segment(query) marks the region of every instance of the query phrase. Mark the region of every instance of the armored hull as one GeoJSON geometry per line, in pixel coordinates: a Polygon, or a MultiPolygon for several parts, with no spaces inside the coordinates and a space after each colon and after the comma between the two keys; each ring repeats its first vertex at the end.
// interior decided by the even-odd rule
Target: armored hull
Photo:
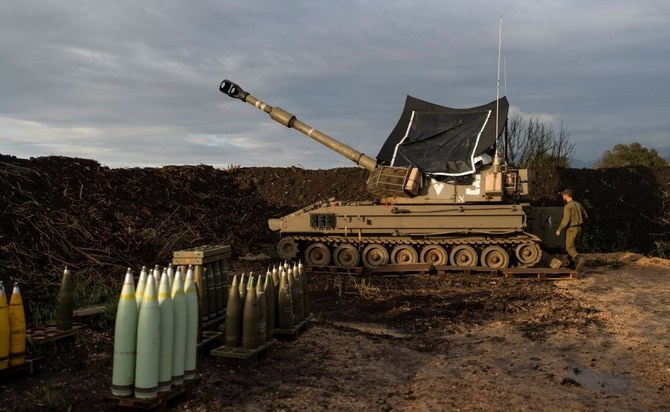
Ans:
{"type": "Polygon", "coordinates": [[[331,200],[314,204],[278,219],[269,220],[270,229],[281,232],[281,238],[277,246],[278,253],[282,259],[303,259],[309,265],[351,267],[363,266],[372,268],[386,264],[430,263],[438,265],[503,267],[514,266],[533,266],[541,259],[540,238],[524,231],[527,211],[525,205],[487,204],[416,204],[394,205],[371,202],[351,202],[331,200]]]}

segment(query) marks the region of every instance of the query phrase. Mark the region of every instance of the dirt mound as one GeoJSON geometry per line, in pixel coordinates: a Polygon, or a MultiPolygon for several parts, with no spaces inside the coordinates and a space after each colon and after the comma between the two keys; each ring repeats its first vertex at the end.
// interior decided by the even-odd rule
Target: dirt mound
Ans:
{"type": "MultiPolygon", "coordinates": [[[[150,168],[109,169],[92,160],[63,157],[44,157],[24,159],[0,155],[0,207],[4,214],[0,226],[0,280],[7,282],[19,280],[28,287],[44,289],[57,286],[58,276],[66,266],[93,279],[113,277],[117,282],[127,266],[136,267],[169,261],[173,251],[199,245],[223,243],[232,245],[236,254],[271,250],[278,237],[267,228],[267,219],[284,215],[312,203],[332,197],[349,200],[371,199],[364,186],[368,172],[359,168],[341,168],[322,170],[307,170],[299,168],[232,168],[224,170],[205,165],[150,168]]],[[[647,253],[668,251],[670,229],[670,167],[655,169],[612,169],[602,170],[546,169],[537,171],[539,185],[531,200],[535,205],[561,205],[556,193],[563,187],[572,187],[592,216],[582,249],[594,251],[629,250],[647,253]]]]}

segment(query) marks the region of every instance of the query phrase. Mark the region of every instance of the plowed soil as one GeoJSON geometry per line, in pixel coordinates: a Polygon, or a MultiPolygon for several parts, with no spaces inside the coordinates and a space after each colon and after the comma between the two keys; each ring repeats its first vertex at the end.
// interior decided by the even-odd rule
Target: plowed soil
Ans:
{"type": "MultiPolygon", "coordinates": [[[[653,255],[667,253],[668,219],[669,168],[654,170],[542,170],[542,184],[532,200],[536,204],[560,204],[556,192],[562,187],[573,186],[596,221],[590,228],[589,263],[582,279],[547,282],[458,275],[369,278],[311,273],[313,325],[295,340],[279,341],[268,355],[251,364],[233,365],[207,355],[198,362],[199,384],[191,397],[170,403],[172,410],[197,411],[238,410],[666,410],[670,408],[670,347],[667,320],[670,314],[670,261],[653,255]]],[[[43,306],[53,305],[63,267],[68,264],[80,286],[119,288],[126,267],[167,263],[173,251],[203,244],[222,243],[233,245],[234,256],[228,263],[228,273],[263,272],[273,260],[249,261],[237,259],[249,253],[271,255],[276,236],[266,229],[266,218],[285,214],[323,198],[366,199],[364,170],[350,168],[312,171],[295,168],[241,168],[222,170],[206,166],[171,166],[158,169],[109,169],[92,160],[65,158],[18,159],[0,156],[0,281],[20,282],[30,321],[43,306]]],[[[0,381],[0,410],[14,411],[33,410],[115,410],[115,403],[104,398],[110,393],[112,358],[112,327],[107,317],[86,319],[87,326],[76,338],[28,350],[36,357],[34,374],[0,381]]]]}

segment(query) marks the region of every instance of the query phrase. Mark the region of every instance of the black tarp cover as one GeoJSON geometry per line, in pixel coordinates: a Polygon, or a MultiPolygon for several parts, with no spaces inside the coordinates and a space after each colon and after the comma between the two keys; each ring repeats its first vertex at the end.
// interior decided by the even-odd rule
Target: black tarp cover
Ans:
{"type": "Polygon", "coordinates": [[[408,95],[400,119],[382,147],[376,159],[379,163],[395,166],[416,166],[425,174],[443,176],[464,176],[476,172],[475,158],[484,153],[492,155],[492,150],[506,123],[509,104],[505,96],[499,99],[498,111],[499,127],[495,131],[496,113],[496,101],[481,106],[464,109],[456,109],[438,105],[415,98],[408,95]]]}

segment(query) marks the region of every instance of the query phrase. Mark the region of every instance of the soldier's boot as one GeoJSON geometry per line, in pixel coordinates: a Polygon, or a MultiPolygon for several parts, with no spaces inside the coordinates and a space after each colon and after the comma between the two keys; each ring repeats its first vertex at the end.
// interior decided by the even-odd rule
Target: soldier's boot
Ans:
{"type": "Polygon", "coordinates": [[[586,261],[581,255],[577,255],[575,259],[576,263],[575,268],[577,273],[580,273],[584,268],[587,262],[586,261]]]}

